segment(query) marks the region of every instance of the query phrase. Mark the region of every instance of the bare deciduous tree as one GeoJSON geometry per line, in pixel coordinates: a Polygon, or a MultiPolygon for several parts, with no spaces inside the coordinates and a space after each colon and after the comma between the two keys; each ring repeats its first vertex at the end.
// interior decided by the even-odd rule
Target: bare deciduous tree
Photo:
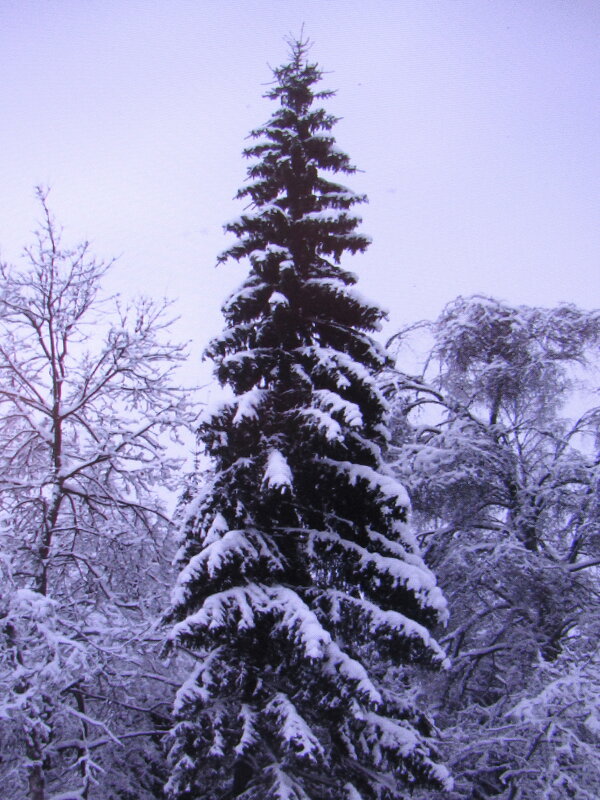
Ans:
{"type": "MultiPolygon", "coordinates": [[[[25,251],[25,269],[1,265],[0,320],[0,548],[4,578],[0,587],[0,736],[3,746],[0,774],[14,796],[40,800],[59,788],[70,797],[109,797],[97,782],[112,757],[109,751],[161,727],[161,696],[151,687],[169,685],[159,667],[151,664],[153,620],[158,617],[165,588],[168,522],[158,487],[172,487],[179,463],[169,455],[169,443],[190,420],[189,403],[173,382],[173,371],[185,358],[185,347],[168,340],[168,304],[142,299],[128,306],[101,296],[101,282],[110,265],[94,260],[86,243],[67,250],[47,205],[47,192],[37,189],[44,217],[33,246],[25,251]]],[[[137,797],[153,796],[152,775],[137,776],[137,797]]],[[[125,785],[128,776],[111,769],[102,780],[125,785]]]]}

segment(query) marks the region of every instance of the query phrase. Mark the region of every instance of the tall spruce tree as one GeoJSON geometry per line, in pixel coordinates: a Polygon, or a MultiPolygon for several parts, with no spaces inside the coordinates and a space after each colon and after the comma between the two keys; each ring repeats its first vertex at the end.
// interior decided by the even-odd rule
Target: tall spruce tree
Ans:
{"type": "Polygon", "coordinates": [[[407,494],[383,465],[382,452],[387,440],[386,404],[374,377],[388,362],[385,352],[369,337],[385,314],[350,288],[357,278],[340,266],[341,255],[365,250],[370,240],[355,231],[360,221],[350,210],[365,199],[324,175],[356,171],[329,133],[337,119],[313,104],[332,92],[313,90],[322,73],[307,57],[307,42],[292,40],[290,61],[274,71],[274,83],[266,95],[280,104],[270,121],[250,134],[254,142],[243,153],[252,160],[246,185],[236,195],[251,202],[249,211],[224,227],[238,239],[219,259],[248,260],[249,276],[224,306],[226,329],[208,348],[219,381],[230,393],[205,419],[199,433],[215,469],[189,507],[182,532],[181,571],[173,597],[171,642],[193,654],[197,665],[177,696],[170,754],[172,771],[167,790],[170,798],[202,800],[399,800],[410,787],[447,785],[447,772],[432,755],[428,717],[416,708],[407,677],[414,663],[439,664],[445,657],[427,630],[445,611],[444,601],[407,528],[407,494]]]}

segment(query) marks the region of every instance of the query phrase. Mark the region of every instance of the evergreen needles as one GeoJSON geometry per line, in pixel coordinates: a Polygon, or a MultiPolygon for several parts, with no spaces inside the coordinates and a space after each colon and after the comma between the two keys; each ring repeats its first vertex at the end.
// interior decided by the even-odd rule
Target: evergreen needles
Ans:
{"type": "Polygon", "coordinates": [[[408,683],[411,664],[440,664],[445,657],[426,628],[445,614],[445,603],[406,526],[408,497],[382,462],[387,439],[386,404],[374,378],[389,359],[371,337],[385,313],[354,291],[355,277],[339,265],[343,254],[364,251],[370,240],[356,231],[360,221],[352,207],[366,200],[329,177],[356,171],[345,154],[336,148],[331,131],[337,120],[314,103],[331,93],[313,90],[322,73],[307,57],[307,42],[293,41],[289,63],[274,71],[274,83],[267,95],[280,104],[269,121],[250,135],[248,181],[237,195],[250,201],[249,211],[225,227],[238,239],[219,259],[248,260],[249,276],[224,306],[226,330],[207,347],[219,382],[226,390],[223,402],[206,415],[199,433],[215,469],[187,510],[180,554],[181,573],[173,596],[171,641],[193,653],[198,663],[177,697],[170,753],[172,771],[167,794],[179,800],[342,800],[403,798],[406,787],[447,785],[447,772],[432,759],[427,718],[415,708],[408,683]]]}

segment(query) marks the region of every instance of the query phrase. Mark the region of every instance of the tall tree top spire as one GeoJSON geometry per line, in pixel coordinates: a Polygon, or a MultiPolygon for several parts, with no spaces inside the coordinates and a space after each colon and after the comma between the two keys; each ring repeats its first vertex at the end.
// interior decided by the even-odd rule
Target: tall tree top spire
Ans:
{"type": "Polygon", "coordinates": [[[280,99],[282,105],[291,108],[297,113],[301,113],[309,107],[314,96],[321,99],[331,96],[333,92],[329,90],[323,90],[313,94],[309,87],[321,80],[323,73],[316,62],[309,62],[308,57],[312,44],[308,39],[304,39],[301,34],[300,38],[289,37],[287,41],[289,46],[290,57],[287,63],[273,70],[275,86],[265,95],[272,99],[280,99]]]}
{"type": "MultiPolygon", "coordinates": [[[[338,172],[350,174],[356,171],[348,156],[336,147],[334,137],[329,133],[338,119],[320,107],[315,107],[315,101],[330,96],[331,91],[314,91],[313,86],[320,81],[322,73],[318,66],[307,61],[308,42],[297,40],[291,43],[291,61],[274,71],[274,84],[266,96],[278,101],[280,105],[268,122],[251,132],[254,143],[244,150],[244,155],[254,162],[249,166],[247,184],[238,191],[237,197],[249,200],[254,213],[246,214],[224,227],[242,240],[224,252],[220,260],[254,255],[253,265],[259,260],[266,240],[273,244],[290,247],[296,267],[306,267],[318,256],[331,257],[337,263],[344,251],[355,252],[365,250],[370,241],[368,237],[354,233],[361,219],[347,212],[355,204],[365,202],[366,198],[329,179],[325,175],[338,172]]],[[[354,281],[346,275],[347,282],[354,281]]]]}

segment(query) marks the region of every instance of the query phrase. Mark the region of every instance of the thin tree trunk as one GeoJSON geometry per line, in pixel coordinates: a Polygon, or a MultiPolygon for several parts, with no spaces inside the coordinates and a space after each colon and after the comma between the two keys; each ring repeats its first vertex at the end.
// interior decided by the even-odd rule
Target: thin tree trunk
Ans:
{"type": "Polygon", "coordinates": [[[45,800],[45,780],[43,768],[41,763],[38,761],[31,764],[29,768],[28,780],[29,790],[29,800],[45,800]]]}

